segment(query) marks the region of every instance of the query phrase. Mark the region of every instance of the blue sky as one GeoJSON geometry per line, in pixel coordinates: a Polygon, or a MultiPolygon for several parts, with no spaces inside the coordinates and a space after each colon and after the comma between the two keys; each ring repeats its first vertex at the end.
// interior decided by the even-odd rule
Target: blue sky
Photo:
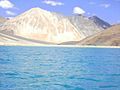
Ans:
{"type": "Polygon", "coordinates": [[[18,15],[34,7],[39,7],[46,10],[54,12],[58,12],[63,14],[66,15],[73,15],[71,14],[75,13],[74,9],[76,9],[77,7],[76,13],[77,11],[78,13],[80,9],[81,10],[85,12],[83,13],[87,16],[90,16],[95,15],[108,22],[113,24],[114,23],[120,23],[120,0],[0,0],[0,16],[7,17],[13,17],[18,15]]]}

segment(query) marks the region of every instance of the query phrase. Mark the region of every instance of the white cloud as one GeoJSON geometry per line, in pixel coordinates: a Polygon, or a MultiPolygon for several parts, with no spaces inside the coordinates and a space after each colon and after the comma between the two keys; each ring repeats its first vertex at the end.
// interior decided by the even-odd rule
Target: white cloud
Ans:
{"type": "Polygon", "coordinates": [[[14,6],[15,5],[8,0],[0,0],[0,7],[6,9],[13,8],[14,6]]]}
{"type": "Polygon", "coordinates": [[[86,12],[84,10],[79,7],[74,7],[73,12],[75,14],[84,14],[86,12]]]}
{"type": "Polygon", "coordinates": [[[101,7],[107,8],[111,6],[111,4],[100,4],[101,7]]]}
{"type": "Polygon", "coordinates": [[[43,3],[53,6],[59,6],[64,5],[64,3],[56,1],[48,0],[44,0],[43,3]]]}
{"type": "Polygon", "coordinates": [[[12,12],[7,10],[6,13],[7,14],[13,16],[17,14],[13,12],[12,12]]]}

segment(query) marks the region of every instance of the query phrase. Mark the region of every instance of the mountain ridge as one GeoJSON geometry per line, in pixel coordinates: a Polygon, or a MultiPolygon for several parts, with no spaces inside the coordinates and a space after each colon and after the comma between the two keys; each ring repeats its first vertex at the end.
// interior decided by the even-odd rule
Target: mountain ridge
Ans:
{"type": "MultiPolygon", "coordinates": [[[[89,19],[89,17],[84,16],[80,15],[68,17],[69,16],[64,16],[64,15],[53,12],[48,11],[40,8],[33,8],[17,16],[16,17],[6,21],[2,27],[0,27],[0,33],[2,33],[11,36],[12,34],[13,38],[15,36],[22,37],[28,39],[32,39],[34,42],[34,40],[41,41],[49,42],[59,44],[65,42],[74,41],[78,41],[82,40],[87,37],[94,34],[98,33],[106,29],[96,24],[93,20],[89,19]]],[[[107,25],[104,21],[100,19],[97,19],[104,23],[102,24],[107,25]]]]}
{"type": "Polygon", "coordinates": [[[27,38],[29,38],[39,40],[55,42],[57,43],[68,40],[80,40],[80,37],[82,37],[82,35],[80,36],[78,31],[77,30],[70,22],[70,21],[65,18],[60,18],[62,19],[57,18],[56,15],[54,15],[51,13],[47,11],[37,8],[34,8],[12,19],[5,23],[7,25],[8,23],[8,27],[2,27],[3,31],[5,29],[15,29],[13,30],[15,34],[26,37],[27,38]],[[61,34],[62,36],[60,39],[61,34]],[[10,25],[11,24],[13,25],[10,25]],[[68,35],[70,36],[67,36],[68,35]],[[70,39],[67,39],[68,38],[70,39]]]}
{"type": "MultiPolygon", "coordinates": [[[[82,34],[83,33],[85,37],[92,35],[103,30],[104,30],[106,29],[102,27],[92,20],[88,18],[90,17],[88,17],[81,15],[76,15],[74,16],[68,17],[71,22],[78,30],[80,33],[82,30],[82,34]]],[[[102,26],[103,25],[106,26],[108,27],[107,28],[111,26],[109,26],[105,25],[107,24],[103,22],[102,26]]],[[[103,21],[100,19],[97,21],[101,22],[103,21]],[[99,20],[100,20],[101,21],[99,21],[99,20]]]]}
{"type": "Polygon", "coordinates": [[[99,46],[97,45],[102,46],[120,46],[120,24],[116,24],[118,25],[114,25],[106,30],[102,32],[98,33],[97,34],[86,38],[76,43],[76,44],[83,45],[95,45],[99,46]]]}
{"type": "Polygon", "coordinates": [[[93,16],[88,18],[97,24],[97,25],[105,29],[109,28],[110,26],[111,28],[111,25],[100,18],[96,16],[93,16]]]}

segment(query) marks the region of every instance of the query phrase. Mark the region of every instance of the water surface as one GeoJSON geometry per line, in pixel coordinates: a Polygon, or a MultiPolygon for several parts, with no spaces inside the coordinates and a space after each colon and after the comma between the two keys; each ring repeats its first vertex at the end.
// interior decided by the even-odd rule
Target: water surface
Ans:
{"type": "Polygon", "coordinates": [[[99,48],[101,49],[95,48],[71,48],[44,47],[8,47],[0,46],[0,90],[120,90],[120,49],[115,49],[109,48],[111,49],[105,48],[99,48]]]}

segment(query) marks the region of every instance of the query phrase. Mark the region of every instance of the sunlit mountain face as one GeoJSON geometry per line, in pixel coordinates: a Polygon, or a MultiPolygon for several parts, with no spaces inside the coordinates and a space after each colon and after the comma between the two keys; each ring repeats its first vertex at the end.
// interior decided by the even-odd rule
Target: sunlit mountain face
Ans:
{"type": "MultiPolygon", "coordinates": [[[[49,0],[33,1],[29,0],[29,4],[22,0],[20,1],[0,0],[0,16],[4,16],[0,18],[0,34],[1,39],[0,41],[3,45],[4,43],[19,44],[17,43],[28,45],[28,43],[33,44],[59,44],[59,45],[63,43],[65,44],[71,41],[73,45],[74,43],[73,42],[80,42],[84,40],[85,39],[103,32],[107,30],[114,24],[118,24],[120,19],[120,13],[119,13],[115,11],[119,11],[118,8],[120,7],[120,3],[119,0],[107,1],[100,1],[96,0],[91,2],[86,0],[79,2],[80,1],[56,0],[58,1],[49,0]],[[113,14],[113,12],[116,12],[116,13],[113,14]]],[[[116,36],[119,37],[119,35],[116,36]]]]}
{"type": "MultiPolygon", "coordinates": [[[[101,31],[105,29],[105,28],[101,26],[111,27],[110,26],[110,24],[106,23],[100,19],[98,17],[97,21],[95,21],[88,18],[90,17],[86,17],[81,14],[81,15],[79,14],[69,17],[59,14],[47,11],[40,8],[33,8],[16,17],[6,21],[1,27],[1,33],[8,34],[6,35],[18,36],[22,37],[28,39],[40,41],[47,42],[55,43],[58,44],[63,42],[74,41],[79,41],[91,35],[101,31]],[[100,25],[98,24],[100,21],[100,25]]],[[[18,38],[20,37],[16,37],[18,38]]]]}

